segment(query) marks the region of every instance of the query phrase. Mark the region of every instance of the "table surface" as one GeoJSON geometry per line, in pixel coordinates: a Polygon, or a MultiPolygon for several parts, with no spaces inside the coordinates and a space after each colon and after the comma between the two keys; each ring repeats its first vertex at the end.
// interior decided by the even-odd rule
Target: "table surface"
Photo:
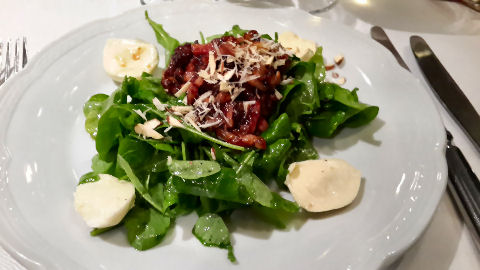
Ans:
{"type": "MultiPolygon", "coordinates": [[[[318,15],[347,25],[368,35],[371,25],[379,25],[383,27],[414,75],[428,88],[409,47],[409,37],[414,34],[421,35],[425,39],[476,109],[480,113],[480,90],[478,86],[478,76],[480,69],[480,13],[474,11],[457,3],[437,0],[340,0],[333,8],[318,15]]],[[[39,1],[17,0],[3,3],[0,12],[0,40],[25,35],[28,39],[29,56],[34,57],[43,48],[66,33],[86,23],[97,19],[114,16],[140,5],[138,0],[85,0],[81,1],[69,0],[47,0],[39,1]]],[[[398,269],[480,269],[480,253],[475,247],[471,236],[455,207],[449,194],[446,191],[430,224],[421,238],[390,268],[398,269]]],[[[432,97],[435,101],[446,126],[454,136],[454,142],[463,152],[475,173],[480,176],[480,154],[465,134],[446,111],[432,92],[432,97]]],[[[17,263],[0,247],[0,269],[25,269],[17,263]]],[[[302,7],[302,0],[276,0],[280,5],[302,7]]],[[[226,0],[230,2],[241,2],[234,0],[226,0]]]]}

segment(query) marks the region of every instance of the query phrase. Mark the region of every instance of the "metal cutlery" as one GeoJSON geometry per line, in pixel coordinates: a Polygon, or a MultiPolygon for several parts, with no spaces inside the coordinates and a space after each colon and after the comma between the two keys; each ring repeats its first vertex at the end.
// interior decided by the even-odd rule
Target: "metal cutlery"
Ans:
{"type": "Polygon", "coordinates": [[[373,26],[371,29],[370,33],[372,38],[388,49],[394,56],[399,64],[404,68],[409,71],[411,71],[410,70],[407,65],[401,57],[398,52],[395,48],[382,28],[378,26],[373,26]]]}
{"type": "MultiPolygon", "coordinates": [[[[476,244],[480,249],[480,184],[479,180],[473,171],[459,148],[453,145],[452,142],[453,137],[450,132],[446,129],[447,137],[446,157],[448,168],[448,172],[449,176],[448,187],[464,220],[474,236],[476,244]]],[[[399,63],[403,63],[405,65],[399,64],[407,70],[410,70],[396,50],[383,29],[377,26],[371,27],[371,37],[391,51],[399,63]]]]}
{"type": "Polygon", "coordinates": [[[0,42],[0,85],[2,85],[10,76],[24,68],[28,61],[26,47],[26,39],[24,36],[23,39],[9,40],[5,42],[0,42]]]}
{"type": "Polygon", "coordinates": [[[411,36],[410,41],[411,47],[415,57],[424,75],[432,88],[440,98],[450,112],[461,125],[476,145],[479,150],[480,148],[480,116],[468,99],[441,63],[423,38],[416,36],[411,36]]]}

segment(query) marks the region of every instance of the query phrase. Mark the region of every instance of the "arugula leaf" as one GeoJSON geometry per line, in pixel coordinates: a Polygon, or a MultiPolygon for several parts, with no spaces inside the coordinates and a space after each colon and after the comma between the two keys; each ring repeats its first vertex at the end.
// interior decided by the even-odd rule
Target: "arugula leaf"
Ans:
{"type": "Polygon", "coordinates": [[[232,36],[237,37],[242,36],[250,30],[241,29],[238,25],[233,25],[232,29],[222,34],[213,35],[206,38],[207,43],[211,42],[213,39],[218,38],[225,36],[232,36]]]}
{"type": "Polygon", "coordinates": [[[94,140],[98,131],[98,125],[100,117],[114,104],[122,104],[126,103],[127,99],[127,94],[122,83],[122,87],[114,91],[110,96],[103,94],[97,94],[92,96],[84,105],[83,111],[86,118],[85,125],[85,129],[94,140]]]}
{"type": "Polygon", "coordinates": [[[268,144],[269,144],[279,139],[284,138],[288,138],[290,134],[291,125],[290,122],[288,115],[285,113],[283,113],[270,125],[266,131],[264,131],[261,135],[265,140],[268,144]]]}
{"type": "Polygon", "coordinates": [[[287,227],[287,223],[294,217],[294,213],[291,213],[276,209],[272,209],[260,206],[255,206],[253,207],[252,208],[253,212],[257,217],[270,224],[271,224],[277,228],[281,229],[285,229],[287,227]]]}
{"type": "Polygon", "coordinates": [[[324,81],[325,77],[325,73],[326,71],[325,66],[323,60],[322,52],[323,48],[322,47],[318,47],[316,50],[315,54],[313,55],[309,61],[310,62],[315,64],[314,78],[316,78],[317,82],[321,82],[324,81]]]}
{"type": "Polygon", "coordinates": [[[115,151],[121,139],[133,130],[135,125],[141,121],[141,118],[133,110],[134,107],[127,105],[113,105],[100,117],[98,128],[98,132],[95,140],[96,142],[96,149],[101,160],[111,160],[116,155],[115,151]]]}
{"type": "Polygon", "coordinates": [[[196,179],[209,176],[218,173],[221,169],[220,165],[216,161],[198,160],[188,161],[172,160],[171,164],[167,166],[169,170],[172,175],[178,176],[185,179],[196,179]]]}
{"type": "Polygon", "coordinates": [[[289,71],[290,74],[294,76],[297,81],[301,82],[300,86],[290,96],[288,100],[284,105],[285,111],[288,115],[292,121],[297,121],[301,115],[306,115],[311,114],[317,109],[319,105],[317,87],[317,83],[314,76],[315,68],[315,64],[312,62],[297,62],[289,71]]]}
{"type": "Polygon", "coordinates": [[[127,215],[124,220],[125,227],[127,231],[127,238],[131,246],[138,250],[145,250],[153,247],[160,243],[168,231],[172,222],[171,218],[163,215],[155,209],[151,208],[146,209],[138,206],[135,206],[127,215]]]}
{"type": "Polygon", "coordinates": [[[245,169],[240,171],[237,175],[237,179],[246,190],[249,195],[258,203],[263,206],[270,208],[283,210],[287,212],[298,212],[299,208],[297,204],[283,198],[278,194],[270,190],[254,173],[247,169],[245,169]]]}
{"type": "Polygon", "coordinates": [[[230,261],[235,262],[236,259],[233,253],[233,248],[230,241],[230,235],[228,229],[223,221],[221,217],[216,214],[212,213],[208,213],[200,216],[195,225],[192,232],[201,243],[205,246],[212,247],[216,247],[228,250],[228,257],[230,261]]]}
{"type": "Polygon", "coordinates": [[[261,157],[261,159],[256,162],[254,168],[255,173],[259,175],[264,179],[270,179],[278,170],[280,164],[289,151],[291,146],[291,143],[289,139],[280,139],[267,146],[267,148],[261,157]]]}
{"type": "Polygon", "coordinates": [[[290,155],[290,160],[299,162],[300,161],[315,159],[319,158],[318,152],[317,152],[312,143],[311,139],[308,134],[303,125],[296,123],[292,123],[292,130],[297,134],[294,140],[292,140],[292,150],[289,155],[290,155]]]}
{"type": "MultiPolygon", "coordinates": [[[[131,167],[125,159],[119,154],[117,158],[119,164],[126,174],[131,183],[133,184],[137,192],[151,205],[160,212],[164,212],[166,208],[163,204],[163,196],[152,196],[148,190],[148,186],[144,186],[137,176],[134,173],[131,167]]],[[[157,185],[157,189],[153,189],[153,194],[158,194],[160,188],[163,192],[163,187],[158,187],[157,185]]]]}
{"type": "Polygon", "coordinates": [[[155,22],[149,18],[148,13],[149,12],[145,11],[145,17],[150,25],[154,31],[158,42],[164,49],[165,47],[165,65],[168,66],[168,64],[172,55],[174,54],[174,50],[180,45],[179,41],[172,37],[164,30],[162,25],[155,22]]]}
{"type": "Polygon", "coordinates": [[[100,178],[97,173],[93,172],[89,172],[81,176],[78,185],[88,183],[95,182],[99,180],[100,180],[100,178]]]}
{"type": "Polygon", "coordinates": [[[244,151],[245,149],[244,147],[236,145],[231,144],[211,136],[203,132],[199,131],[192,127],[187,125],[183,125],[183,127],[179,127],[177,128],[188,132],[189,132],[191,136],[194,136],[198,141],[205,140],[215,143],[222,146],[230,148],[236,150],[244,151]]]}
{"type": "Polygon", "coordinates": [[[90,134],[92,138],[95,138],[98,128],[98,122],[100,117],[103,112],[105,102],[109,96],[104,94],[96,94],[91,97],[84,105],[83,111],[86,118],[85,123],[85,127],[86,131],[90,134]]]}
{"type": "Polygon", "coordinates": [[[359,102],[358,97],[356,93],[357,89],[350,91],[332,83],[322,83],[320,85],[320,89],[321,96],[327,99],[322,109],[317,111],[313,116],[305,121],[308,132],[312,135],[319,137],[331,137],[337,129],[343,125],[345,126],[356,127],[367,124],[377,116],[378,112],[378,107],[365,104],[359,102]]]}
{"type": "Polygon", "coordinates": [[[176,176],[172,176],[172,183],[176,190],[180,193],[188,194],[223,200],[236,202],[245,204],[254,202],[253,201],[243,186],[237,181],[235,181],[235,173],[234,169],[222,167],[219,173],[205,177],[194,179],[186,179],[176,176]]]}
{"type": "Polygon", "coordinates": [[[197,213],[199,216],[207,213],[222,213],[222,215],[228,212],[230,212],[236,209],[243,207],[243,205],[242,204],[229,201],[220,200],[208,198],[208,197],[201,196],[199,197],[200,201],[200,206],[196,209],[197,213]]]}
{"type": "Polygon", "coordinates": [[[120,226],[123,223],[119,223],[119,224],[109,227],[103,228],[95,228],[90,231],[90,235],[93,236],[97,236],[104,233],[114,229],[120,226]]]}
{"type": "Polygon", "coordinates": [[[129,104],[152,104],[153,98],[158,98],[161,102],[168,103],[172,102],[176,98],[168,94],[164,89],[161,83],[161,79],[152,77],[150,74],[144,72],[142,75],[141,80],[137,80],[136,78],[132,77],[126,77],[122,83],[122,87],[127,94],[132,98],[129,104]]]}
{"type": "Polygon", "coordinates": [[[118,155],[122,156],[129,164],[133,170],[135,170],[146,165],[145,163],[149,163],[150,159],[154,153],[154,149],[147,143],[143,141],[134,139],[130,137],[125,137],[120,141],[118,149],[118,155]]]}
{"type": "Polygon", "coordinates": [[[103,173],[104,174],[112,174],[114,173],[115,165],[115,161],[107,161],[100,159],[99,155],[97,153],[92,159],[92,165],[91,167],[94,172],[99,174],[103,173]]]}

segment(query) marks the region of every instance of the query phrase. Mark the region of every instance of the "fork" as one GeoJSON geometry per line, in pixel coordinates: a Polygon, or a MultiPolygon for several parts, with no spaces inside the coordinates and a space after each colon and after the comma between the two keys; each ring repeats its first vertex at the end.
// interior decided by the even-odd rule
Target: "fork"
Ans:
{"type": "Polygon", "coordinates": [[[0,85],[2,85],[10,76],[24,68],[28,61],[26,47],[26,37],[23,37],[21,41],[18,37],[15,41],[10,39],[5,42],[0,42],[0,85]]]}

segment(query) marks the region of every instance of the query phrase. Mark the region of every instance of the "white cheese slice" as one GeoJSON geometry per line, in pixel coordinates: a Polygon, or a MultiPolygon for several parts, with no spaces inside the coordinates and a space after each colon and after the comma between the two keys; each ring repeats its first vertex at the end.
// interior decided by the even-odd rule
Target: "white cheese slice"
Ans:
{"type": "Polygon", "coordinates": [[[75,209],[83,218],[89,227],[96,228],[104,228],[116,225],[122,220],[129,210],[133,207],[135,199],[135,189],[132,183],[123,180],[119,180],[115,177],[107,174],[99,174],[99,181],[78,185],[74,194],[74,203],[75,209]]]}
{"type": "Polygon", "coordinates": [[[346,161],[338,159],[323,159],[321,160],[310,160],[292,163],[288,168],[289,172],[285,182],[295,200],[301,207],[310,212],[321,212],[341,208],[351,203],[355,198],[359,190],[361,179],[361,172],[350,165],[346,161]]]}
{"type": "Polygon", "coordinates": [[[279,35],[278,41],[284,48],[288,49],[294,53],[298,57],[303,61],[308,61],[314,54],[316,50],[316,46],[315,42],[298,37],[297,35],[291,32],[284,32],[279,35]]]}
{"type": "Polygon", "coordinates": [[[158,53],[156,49],[152,44],[137,40],[121,39],[108,39],[104,48],[103,55],[103,63],[106,73],[115,81],[122,82],[125,76],[130,76],[139,79],[143,72],[152,73],[158,64],[158,53]]]}

